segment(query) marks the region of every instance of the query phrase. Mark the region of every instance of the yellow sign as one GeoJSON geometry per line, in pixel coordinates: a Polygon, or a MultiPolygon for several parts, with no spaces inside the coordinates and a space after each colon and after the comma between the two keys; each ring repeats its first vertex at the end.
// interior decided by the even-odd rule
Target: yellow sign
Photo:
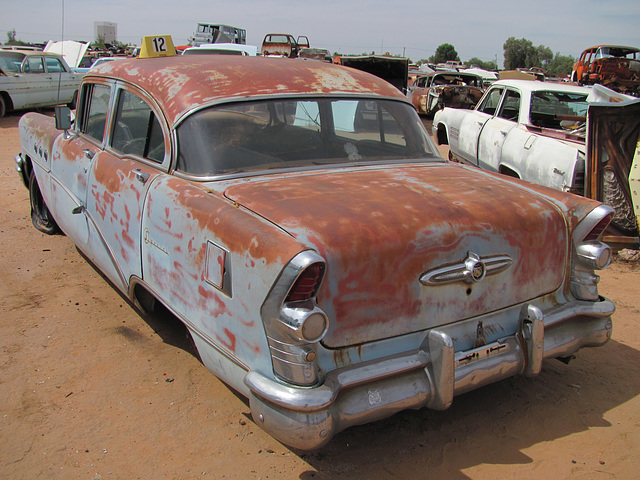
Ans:
{"type": "Polygon", "coordinates": [[[173,56],[177,55],[172,39],[170,35],[159,35],[155,36],[147,36],[143,37],[139,58],[145,58],[160,57],[173,56]]]}

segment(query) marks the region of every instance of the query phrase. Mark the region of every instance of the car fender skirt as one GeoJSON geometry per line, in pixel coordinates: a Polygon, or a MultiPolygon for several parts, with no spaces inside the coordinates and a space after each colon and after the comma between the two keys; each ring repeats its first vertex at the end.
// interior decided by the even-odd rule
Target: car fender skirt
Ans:
{"type": "Polygon", "coordinates": [[[535,306],[526,304],[522,306],[518,331],[496,341],[464,351],[455,351],[455,343],[446,327],[430,330],[417,350],[334,370],[327,373],[323,384],[316,387],[297,387],[280,383],[254,371],[247,372],[244,382],[249,391],[249,398],[252,415],[256,424],[286,445],[302,450],[312,450],[322,447],[335,435],[346,428],[386,418],[401,410],[422,408],[445,409],[450,406],[454,396],[515,375],[535,376],[540,372],[544,359],[570,356],[582,347],[604,345],[609,339],[612,331],[611,316],[615,308],[610,300],[602,299],[597,302],[576,301],[560,309],[543,312],[535,306]]]}

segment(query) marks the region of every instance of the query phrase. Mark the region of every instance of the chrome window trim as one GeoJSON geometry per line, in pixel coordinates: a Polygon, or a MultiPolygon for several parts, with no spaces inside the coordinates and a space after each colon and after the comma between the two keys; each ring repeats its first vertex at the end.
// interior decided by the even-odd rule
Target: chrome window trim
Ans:
{"type": "Polygon", "coordinates": [[[434,156],[428,158],[395,160],[391,161],[385,160],[384,162],[378,161],[340,163],[334,164],[316,165],[251,171],[208,176],[200,176],[190,175],[180,171],[174,170],[170,173],[175,176],[183,179],[202,183],[249,177],[285,174],[294,173],[310,173],[329,170],[362,168],[363,169],[374,169],[394,167],[407,167],[419,165],[427,167],[429,166],[446,164],[448,162],[441,157],[434,156]]]}

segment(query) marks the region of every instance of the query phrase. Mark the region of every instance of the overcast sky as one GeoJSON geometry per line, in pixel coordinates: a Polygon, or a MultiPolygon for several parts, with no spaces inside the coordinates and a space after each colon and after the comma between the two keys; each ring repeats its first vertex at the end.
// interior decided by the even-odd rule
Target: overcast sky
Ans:
{"type": "Polygon", "coordinates": [[[405,55],[415,61],[430,57],[441,43],[453,44],[463,62],[475,56],[486,61],[497,59],[500,66],[503,62],[503,44],[508,37],[529,39],[535,46],[545,45],[555,53],[577,57],[584,48],[599,44],[613,44],[640,47],[640,0],[429,0],[400,2],[392,0],[226,0],[149,0],[142,2],[130,0],[0,0],[0,43],[7,41],[7,32],[15,28],[17,40],[35,42],[63,39],[94,42],[94,21],[117,23],[118,41],[139,45],[143,35],[171,34],[176,45],[186,44],[198,21],[229,25],[247,29],[247,43],[259,46],[266,33],[289,33],[295,36],[306,35],[313,46],[345,54],[386,53],[405,55]]]}

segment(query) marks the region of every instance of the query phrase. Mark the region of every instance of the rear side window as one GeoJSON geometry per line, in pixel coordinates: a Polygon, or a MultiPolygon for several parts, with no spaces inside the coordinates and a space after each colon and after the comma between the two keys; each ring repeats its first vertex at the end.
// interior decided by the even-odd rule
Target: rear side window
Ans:
{"type": "Polygon", "coordinates": [[[45,57],[46,68],[47,72],[52,73],[60,72],[64,72],[65,70],[62,64],[58,58],[53,58],[47,57],[46,59],[45,57]]]}
{"type": "Polygon", "coordinates": [[[530,109],[530,120],[532,125],[542,127],[560,129],[574,129],[585,123],[588,109],[587,94],[562,92],[558,91],[538,91],[532,93],[530,109]]]}

